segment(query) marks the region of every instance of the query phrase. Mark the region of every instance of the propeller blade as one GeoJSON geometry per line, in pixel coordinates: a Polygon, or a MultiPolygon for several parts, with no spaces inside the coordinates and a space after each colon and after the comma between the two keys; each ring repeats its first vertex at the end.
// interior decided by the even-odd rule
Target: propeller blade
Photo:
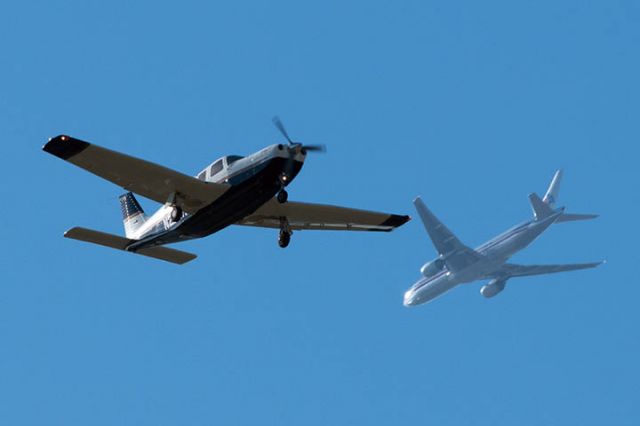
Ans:
{"type": "Polygon", "coordinates": [[[326,151],[326,147],[323,143],[318,145],[304,145],[303,144],[302,149],[308,152],[318,152],[325,153],[326,151]]]}
{"type": "Polygon", "coordinates": [[[281,132],[288,142],[292,145],[294,144],[293,140],[290,138],[283,124],[278,116],[274,116],[272,120],[277,129],[281,132]]]}

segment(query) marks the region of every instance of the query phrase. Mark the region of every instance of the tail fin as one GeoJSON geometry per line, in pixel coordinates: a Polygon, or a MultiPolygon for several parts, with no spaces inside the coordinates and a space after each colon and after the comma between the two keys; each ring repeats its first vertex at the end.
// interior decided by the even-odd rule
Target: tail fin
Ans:
{"type": "Polygon", "coordinates": [[[549,205],[539,198],[538,194],[532,193],[529,196],[530,203],[533,211],[535,220],[540,220],[544,219],[554,213],[554,211],[549,205]]]}
{"type": "Polygon", "coordinates": [[[126,238],[133,238],[137,230],[146,222],[147,218],[142,208],[132,193],[130,192],[124,194],[119,197],[125,231],[126,238]]]}
{"type": "Polygon", "coordinates": [[[542,200],[546,204],[552,209],[555,209],[555,204],[558,198],[559,194],[560,185],[562,176],[562,170],[560,169],[555,172],[555,173],[545,195],[542,200]]]}
{"type": "MultiPolygon", "coordinates": [[[[555,203],[557,202],[559,194],[560,184],[562,176],[562,170],[557,170],[554,175],[550,184],[542,200],[536,193],[529,194],[529,198],[533,211],[535,220],[541,220],[549,216],[557,211],[555,203]]],[[[586,220],[597,218],[599,215],[591,214],[573,214],[563,213],[556,221],[556,223],[563,222],[586,220]]]]}

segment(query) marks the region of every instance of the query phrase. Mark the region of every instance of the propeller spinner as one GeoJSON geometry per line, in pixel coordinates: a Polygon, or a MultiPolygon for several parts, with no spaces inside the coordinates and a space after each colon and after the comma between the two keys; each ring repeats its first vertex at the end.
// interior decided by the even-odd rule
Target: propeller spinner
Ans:
{"type": "Polygon", "coordinates": [[[304,153],[309,152],[326,152],[326,146],[322,144],[310,145],[303,145],[302,143],[293,141],[290,137],[287,131],[282,122],[278,116],[274,116],[272,120],[277,129],[279,130],[288,142],[290,147],[298,149],[304,153]]]}
{"type": "MultiPolygon", "coordinates": [[[[280,176],[281,190],[277,193],[277,197],[278,202],[283,203],[287,202],[288,196],[285,186],[289,183],[294,173],[294,159],[297,153],[301,153],[305,156],[307,152],[326,152],[326,148],[325,145],[302,145],[304,144],[292,140],[282,122],[278,116],[274,116],[272,120],[277,129],[279,130],[288,142],[288,147],[289,157],[286,163],[283,171],[280,176]]],[[[289,235],[285,230],[281,230],[281,246],[285,247],[289,239],[283,240],[283,233],[289,235]]]]}

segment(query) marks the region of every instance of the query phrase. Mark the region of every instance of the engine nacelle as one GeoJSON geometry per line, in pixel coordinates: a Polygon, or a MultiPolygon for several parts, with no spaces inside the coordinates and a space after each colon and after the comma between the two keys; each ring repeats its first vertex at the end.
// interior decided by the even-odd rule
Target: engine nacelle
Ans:
{"type": "Polygon", "coordinates": [[[488,284],[483,286],[480,290],[481,295],[487,298],[493,297],[502,291],[503,291],[506,285],[506,280],[500,279],[494,279],[488,284]]]}
{"type": "Polygon", "coordinates": [[[439,272],[444,268],[445,264],[443,259],[439,258],[425,264],[421,267],[420,272],[423,276],[427,277],[431,277],[439,272]]]}

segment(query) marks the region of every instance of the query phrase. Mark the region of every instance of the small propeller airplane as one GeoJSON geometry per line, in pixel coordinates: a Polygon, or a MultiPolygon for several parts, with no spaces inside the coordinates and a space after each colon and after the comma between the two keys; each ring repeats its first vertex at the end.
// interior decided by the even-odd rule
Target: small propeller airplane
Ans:
{"type": "Polygon", "coordinates": [[[233,224],[279,229],[279,247],[288,247],[293,230],[391,231],[410,220],[409,216],[360,210],[335,206],[288,201],[287,187],[299,173],[309,152],[325,152],[325,145],[304,145],[291,139],[279,118],[274,116],[273,122],[289,143],[271,145],[249,156],[228,155],[213,162],[194,177],[189,176],[156,164],[117,152],[65,135],[52,138],[43,146],[43,150],[107,180],[129,191],[119,197],[123,218],[125,233],[123,237],[76,226],[65,233],[65,237],[123,250],[182,265],[196,258],[195,254],[169,248],[164,245],[207,236],[233,224]],[[153,215],[147,217],[133,193],[163,204],[153,215]]]}
{"type": "Polygon", "coordinates": [[[488,299],[503,291],[509,278],[553,273],[598,267],[602,262],[556,265],[533,265],[527,266],[507,263],[508,259],[531,243],[550,226],[555,223],[593,219],[598,215],[586,214],[564,214],[564,207],[555,209],[555,201],[557,200],[562,172],[557,170],[543,199],[533,192],[529,197],[534,215],[534,219],[514,227],[480,246],[475,250],[463,244],[427,207],[419,197],[414,200],[414,204],[439,255],[436,259],[423,265],[420,271],[422,277],[404,294],[404,306],[414,306],[428,302],[445,293],[460,284],[487,279],[492,280],[481,288],[480,293],[488,299]]]}

